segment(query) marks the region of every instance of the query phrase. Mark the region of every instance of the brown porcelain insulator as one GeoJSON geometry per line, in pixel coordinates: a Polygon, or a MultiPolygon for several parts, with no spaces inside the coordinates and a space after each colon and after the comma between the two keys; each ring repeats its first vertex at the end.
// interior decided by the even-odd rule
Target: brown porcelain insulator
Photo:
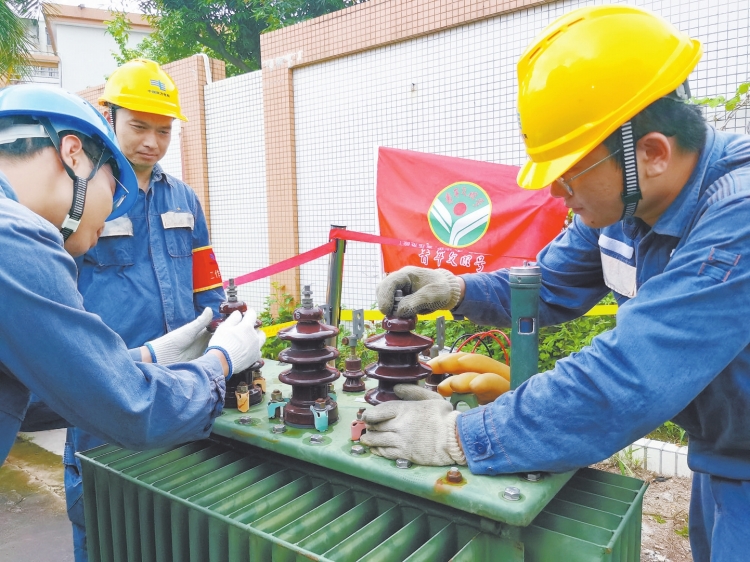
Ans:
{"type": "MultiPolygon", "coordinates": [[[[261,369],[264,364],[262,359],[252,365],[247,369],[236,373],[227,381],[224,408],[237,408],[237,402],[235,392],[237,387],[244,383],[249,386],[250,397],[249,400],[251,406],[261,402],[263,396],[262,391],[253,384],[253,372],[261,369]]],[[[227,291],[227,299],[220,304],[219,309],[221,317],[213,320],[207,329],[211,333],[215,332],[216,328],[230,315],[237,309],[244,315],[248,308],[245,302],[237,299],[237,289],[234,283],[234,279],[230,279],[227,291]]],[[[256,319],[254,326],[256,329],[262,326],[261,320],[256,319]]]]}
{"type": "Polygon", "coordinates": [[[292,385],[292,394],[289,402],[284,408],[284,420],[286,424],[298,427],[315,427],[314,415],[309,408],[319,399],[323,400],[328,410],[328,424],[338,421],[337,403],[329,397],[328,385],[340,377],[340,373],[325,364],[339,357],[338,349],[325,345],[326,340],[337,335],[339,331],[336,327],[322,323],[323,311],[318,307],[312,306],[309,289],[306,288],[303,306],[295,310],[294,315],[297,325],[281,330],[278,334],[279,339],[291,342],[291,347],[280,352],[279,360],[291,365],[291,369],[285,371],[278,376],[281,383],[292,385]]]}
{"type": "Polygon", "coordinates": [[[392,388],[397,384],[417,384],[419,380],[426,378],[431,372],[430,367],[420,362],[419,357],[420,352],[430,347],[433,343],[431,339],[411,332],[416,326],[416,317],[399,318],[394,316],[386,316],[383,321],[382,326],[386,332],[372,336],[363,342],[366,347],[378,353],[378,361],[368,366],[365,370],[367,376],[379,381],[378,387],[368,391],[365,396],[367,402],[374,405],[393,400],[399,400],[392,388]]]}
{"type": "Polygon", "coordinates": [[[361,358],[357,357],[352,358],[347,358],[345,361],[345,370],[342,374],[346,379],[343,385],[343,392],[360,392],[365,390],[365,384],[362,378],[365,374],[362,368],[362,363],[361,358]]]}

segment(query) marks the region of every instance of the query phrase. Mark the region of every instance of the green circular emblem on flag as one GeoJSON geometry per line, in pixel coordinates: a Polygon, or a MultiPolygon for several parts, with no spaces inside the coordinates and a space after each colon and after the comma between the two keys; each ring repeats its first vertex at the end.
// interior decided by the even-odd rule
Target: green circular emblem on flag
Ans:
{"type": "Polygon", "coordinates": [[[472,245],[483,237],[487,230],[490,222],[492,205],[489,196],[480,186],[470,182],[457,182],[446,187],[435,197],[428,211],[428,222],[435,237],[445,245],[456,248],[462,248],[472,245]]]}

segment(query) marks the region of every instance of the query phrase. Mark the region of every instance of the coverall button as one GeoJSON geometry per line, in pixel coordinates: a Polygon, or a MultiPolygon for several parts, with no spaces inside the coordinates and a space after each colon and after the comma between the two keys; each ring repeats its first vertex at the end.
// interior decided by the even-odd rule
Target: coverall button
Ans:
{"type": "Polygon", "coordinates": [[[203,431],[209,431],[211,429],[211,425],[210,423],[206,425],[203,429],[203,431]]]}
{"type": "Polygon", "coordinates": [[[485,444],[477,443],[474,448],[475,452],[478,454],[483,454],[486,452],[486,448],[485,444]]]}

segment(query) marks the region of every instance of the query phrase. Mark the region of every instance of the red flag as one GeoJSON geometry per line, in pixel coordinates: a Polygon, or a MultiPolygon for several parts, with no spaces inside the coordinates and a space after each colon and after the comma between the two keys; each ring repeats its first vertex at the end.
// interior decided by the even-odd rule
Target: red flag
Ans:
{"type": "Polygon", "coordinates": [[[407,265],[435,268],[442,267],[459,274],[493,270],[514,265],[521,265],[524,260],[534,260],[538,252],[562,230],[567,213],[563,200],[551,197],[549,189],[533,191],[521,189],[516,182],[518,167],[381,147],[378,154],[377,173],[377,203],[381,235],[416,243],[410,249],[406,247],[382,246],[385,271],[391,272],[407,265]],[[416,242],[427,245],[418,248],[416,242]]]}

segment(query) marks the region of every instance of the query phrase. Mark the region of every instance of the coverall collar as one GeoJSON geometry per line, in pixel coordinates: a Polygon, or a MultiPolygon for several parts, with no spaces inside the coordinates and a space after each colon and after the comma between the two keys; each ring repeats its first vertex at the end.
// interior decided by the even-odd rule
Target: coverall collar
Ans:
{"type": "Polygon", "coordinates": [[[7,198],[17,202],[18,201],[17,197],[6,176],[0,171],[0,199],[7,198]]]}
{"type": "Polygon", "coordinates": [[[152,171],[151,180],[151,186],[158,182],[164,180],[168,186],[173,187],[169,175],[165,173],[163,169],[159,163],[156,163],[152,171]]]}
{"type": "Polygon", "coordinates": [[[707,125],[706,141],[701,151],[699,159],[690,177],[678,196],[655,223],[652,230],[658,234],[681,238],[687,228],[695,213],[699,200],[704,179],[710,164],[717,159],[714,153],[721,152],[723,143],[715,143],[715,132],[713,128],[707,125]]]}

